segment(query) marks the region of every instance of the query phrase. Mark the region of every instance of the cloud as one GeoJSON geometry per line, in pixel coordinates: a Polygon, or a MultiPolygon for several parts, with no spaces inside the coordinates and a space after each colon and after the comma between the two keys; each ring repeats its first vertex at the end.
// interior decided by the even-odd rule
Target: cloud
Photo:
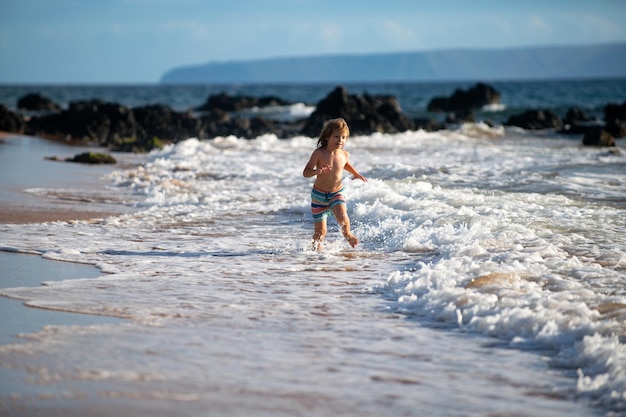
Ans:
{"type": "Polygon", "coordinates": [[[176,20],[165,22],[162,26],[163,30],[171,32],[180,32],[188,35],[193,38],[199,39],[208,37],[210,34],[210,29],[205,25],[197,21],[193,20],[176,20]]]}
{"type": "Polygon", "coordinates": [[[532,31],[538,31],[544,34],[549,34],[553,32],[551,25],[546,22],[545,20],[538,16],[530,16],[529,20],[527,24],[532,31]]]}
{"type": "Polygon", "coordinates": [[[585,14],[583,15],[579,15],[576,19],[579,23],[581,31],[588,35],[600,35],[607,38],[624,36],[625,32],[623,26],[615,24],[615,22],[603,17],[591,14],[585,14]]]}
{"type": "Polygon", "coordinates": [[[379,35],[396,47],[407,48],[405,47],[412,48],[417,46],[421,43],[419,37],[410,29],[395,20],[386,19],[378,30],[379,35]]]}
{"type": "Polygon", "coordinates": [[[320,33],[323,40],[327,43],[333,44],[337,44],[340,40],[341,32],[339,25],[333,22],[328,22],[330,23],[325,23],[321,25],[320,29],[320,33]]]}

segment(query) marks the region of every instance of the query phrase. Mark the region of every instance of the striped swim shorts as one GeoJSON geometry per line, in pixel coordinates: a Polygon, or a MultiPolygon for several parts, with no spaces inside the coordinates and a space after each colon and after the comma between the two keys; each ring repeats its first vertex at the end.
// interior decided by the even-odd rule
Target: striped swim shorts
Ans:
{"type": "Polygon", "coordinates": [[[343,193],[344,187],[336,191],[328,193],[320,190],[313,186],[311,193],[311,210],[314,222],[320,222],[326,219],[332,212],[332,208],[338,204],[347,204],[343,193]]]}

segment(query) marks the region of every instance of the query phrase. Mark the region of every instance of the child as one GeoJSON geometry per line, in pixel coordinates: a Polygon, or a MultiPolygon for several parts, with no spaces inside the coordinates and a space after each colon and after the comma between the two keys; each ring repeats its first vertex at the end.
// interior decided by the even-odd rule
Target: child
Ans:
{"type": "Polygon", "coordinates": [[[359,179],[368,182],[349,162],[349,153],[343,149],[349,135],[349,127],[343,118],[329,120],[325,125],[318,139],[317,148],[312,154],[303,172],[304,177],[316,177],[311,194],[311,209],[314,223],[313,248],[320,251],[327,231],[326,219],[332,212],[341,228],[342,234],[351,246],[355,247],[359,242],[358,238],[350,232],[350,221],[347,214],[345,198],[343,194],[342,176],[344,169],[353,175],[353,179],[359,179]]]}

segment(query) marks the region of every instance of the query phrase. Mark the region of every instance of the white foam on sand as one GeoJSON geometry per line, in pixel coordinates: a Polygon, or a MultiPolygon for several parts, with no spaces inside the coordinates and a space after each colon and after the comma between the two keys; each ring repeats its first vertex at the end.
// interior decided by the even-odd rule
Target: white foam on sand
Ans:
{"type": "Polygon", "coordinates": [[[40,332],[27,345],[0,347],[0,358],[21,366],[27,356],[33,369],[45,369],[46,383],[92,399],[94,390],[120,382],[112,397],[131,392],[140,400],[190,398],[186,407],[208,407],[217,391],[224,393],[218,404],[241,416],[253,402],[272,415],[293,415],[307,403],[321,414],[355,415],[410,414],[417,408],[428,415],[461,414],[472,416],[509,413],[583,416],[623,407],[624,380],[623,343],[617,335],[624,334],[623,264],[625,215],[621,202],[593,202],[612,188],[592,174],[607,171],[602,150],[580,148],[565,140],[531,137],[474,137],[459,131],[354,137],[347,142],[353,163],[370,180],[367,184],[345,180],[352,227],[363,243],[356,249],[349,248],[331,221],[326,249],[321,255],[307,249],[312,233],[309,210],[310,179],[301,177],[302,167],[315,146],[314,138],[279,139],[270,135],[254,140],[223,138],[205,142],[191,139],[150,155],[143,167],[111,173],[110,179],[125,192],[131,192],[140,200],[136,212],[93,223],[83,222],[1,226],[1,245],[42,253],[46,258],[91,263],[108,273],[98,278],[52,282],[45,287],[2,290],[40,306],[130,318],[122,325],[40,332]],[[569,180],[583,176],[595,182],[595,188],[569,180]],[[70,381],[86,381],[91,388],[75,389],[70,381]]]}

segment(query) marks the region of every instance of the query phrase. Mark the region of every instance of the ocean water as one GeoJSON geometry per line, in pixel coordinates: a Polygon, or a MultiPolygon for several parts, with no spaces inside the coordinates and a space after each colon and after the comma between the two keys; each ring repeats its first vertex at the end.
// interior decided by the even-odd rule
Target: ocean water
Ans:
{"type": "MultiPolygon", "coordinates": [[[[225,137],[202,142],[192,138],[148,155],[140,164],[108,174],[108,198],[135,208],[129,213],[96,221],[0,226],[0,249],[39,254],[48,259],[94,264],[102,270],[101,277],[48,282],[44,286],[1,289],[0,293],[36,307],[126,318],[124,322],[86,326],[50,326],[15,343],[0,346],[0,373],[12,376],[0,398],[0,406],[14,415],[35,415],[38,410],[60,415],[121,415],[195,415],[524,416],[617,416],[626,414],[626,154],[620,141],[617,149],[583,147],[577,138],[476,123],[438,132],[412,132],[350,137],[347,146],[353,164],[369,182],[345,180],[349,215],[360,245],[350,249],[331,218],[324,252],[311,251],[310,180],[300,175],[316,141],[303,136],[280,140],[270,135],[251,140],[225,137]]],[[[521,93],[492,114],[499,117],[510,108],[532,107],[521,93]]],[[[67,198],[78,192],[70,188],[49,193],[48,198],[67,198]]],[[[282,96],[303,94],[312,86],[290,86],[282,96]]],[[[563,94],[556,93],[543,108],[563,106],[563,94]]],[[[584,85],[577,104],[602,109],[588,99],[584,85]]],[[[276,113],[301,113],[306,102],[276,113]]],[[[594,102],[605,103],[614,99],[608,92],[594,102]]]]}
{"type": "MultiPolygon", "coordinates": [[[[160,103],[179,111],[186,111],[202,105],[210,95],[224,92],[231,95],[276,96],[298,103],[281,114],[289,114],[294,118],[299,118],[311,112],[316,104],[335,88],[338,84],[238,84],[220,85],[208,84],[204,85],[128,85],[109,86],[61,85],[0,85],[0,102],[15,110],[20,97],[33,92],[38,92],[65,107],[72,101],[98,98],[104,101],[116,102],[131,107],[160,103]],[[302,106],[309,108],[303,111],[302,106]]],[[[501,105],[477,112],[477,119],[488,118],[501,123],[511,115],[530,109],[551,108],[563,117],[570,107],[577,106],[583,110],[591,117],[602,117],[604,105],[610,102],[623,103],[626,99],[626,79],[610,79],[606,80],[570,80],[487,82],[501,93],[501,105]]],[[[351,83],[343,84],[351,94],[386,94],[396,96],[403,111],[410,117],[444,117],[426,112],[428,102],[435,96],[451,96],[456,89],[468,89],[477,83],[469,81],[458,82],[419,83],[351,83]]]]}

